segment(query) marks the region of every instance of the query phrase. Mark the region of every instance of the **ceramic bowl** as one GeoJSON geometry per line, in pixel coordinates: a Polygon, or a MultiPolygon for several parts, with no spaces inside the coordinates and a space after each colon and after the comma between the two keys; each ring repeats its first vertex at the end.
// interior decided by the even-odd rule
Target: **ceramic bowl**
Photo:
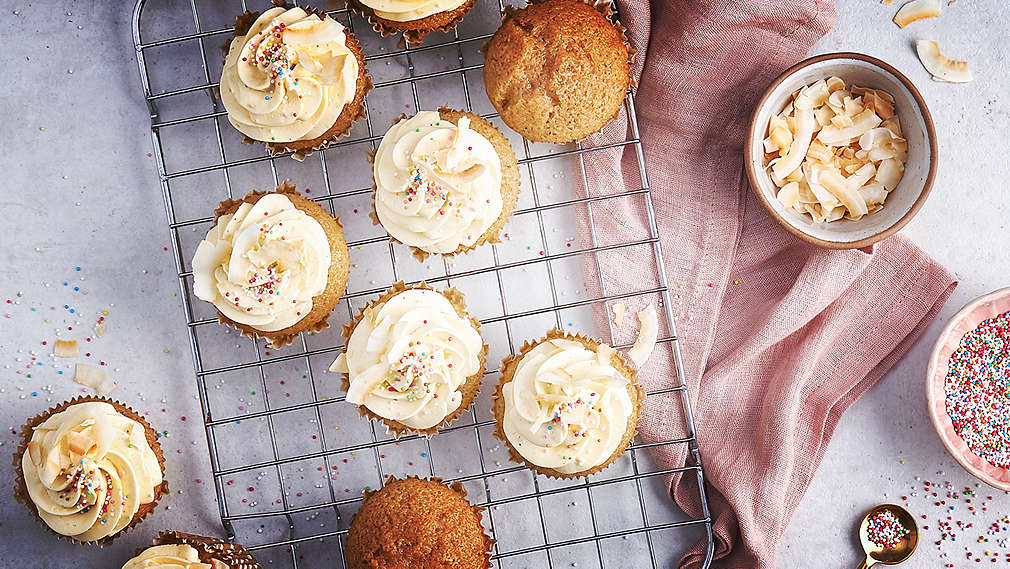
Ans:
{"type": "Polygon", "coordinates": [[[1010,491],[1010,469],[997,467],[973,453],[955,429],[945,407],[945,393],[944,388],[949,359],[966,333],[974,329],[982,321],[1010,310],[1010,287],[983,296],[967,304],[952,318],[942,332],[932,352],[927,372],[926,392],[929,414],[939,437],[950,454],[970,473],[989,485],[1005,491],[1010,491]]]}
{"type": "Polygon", "coordinates": [[[878,59],[860,53],[842,52],[821,55],[809,58],[788,69],[771,84],[753,111],[744,149],[744,161],[751,188],[768,212],[786,229],[803,240],[825,248],[842,249],[863,248],[886,238],[906,225],[923,205],[932,188],[937,166],[937,144],[933,121],[922,97],[911,81],[893,67],[878,59]],[[782,205],[776,197],[778,189],[767,174],[763,146],[770,118],[783,109],[795,91],[813,82],[836,75],[847,84],[884,90],[893,96],[903,135],[908,140],[908,157],[902,179],[886,200],[883,209],[854,221],[843,219],[832,222],[818,223],[808,216],[782,205]]]}

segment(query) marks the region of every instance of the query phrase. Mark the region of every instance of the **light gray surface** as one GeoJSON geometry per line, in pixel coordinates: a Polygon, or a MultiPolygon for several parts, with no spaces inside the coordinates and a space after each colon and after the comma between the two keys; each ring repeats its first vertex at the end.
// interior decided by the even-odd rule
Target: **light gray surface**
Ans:
{"type": "MultiPolygon", "coordinates": [[[[0,526],[7,537],[0,546],[0,567],[115,567],[159,529],[170,528],[220,535],[202,432],[198,425],[199,407],[192,390],[192,370],[171,255],[162,249],[170,244],[150,145],[147,110],[141,100],[127,10],[116,4],[3,2],[0,11],[0,30],[8,41],[0,59],[6,72],[0,118],[6,126],[0,152],[7,177],[3,200],[9,225],[2,240],[0,283],[0,361],[1,371],[0,415],[11,429],[47,405],[79,393],[69,366],[55,367],[42,340],[52,341],[57,333],[81,339],[103,310],[108,310],[109,333],[84,346],[122,382],[114,395],[149,415],[156,427],[170,431],[164,441],[174,493],[150,520],[103,552],[58,541],[44,533],[17,503],[0,491],[0,526]],[[32,372],[24,368],[34,355],[44,364],[32,372]]],[[[1009,241],[1004,179],[1008,140],[1000,129],[1010,125],[1010,111],[1003,95],[1010,85],[1006,46],[996,42],[1010,27],[1010,10],[1000,2],[957,2],[937,22],[920,22],[902,31],[888,21],[896,9],[868,0],[839,1],[839,24],[814,51],[859,50],[891,62],[918,85],[933,113],[940,139],[940,170],[932,199],[904,232],[959,275],[962,285],[914,351],[844,416],[819,472],[797,512],[780,548],[779,567],[808,567],[828,559],[855,566],[859,558],[851,536],[859,513],[876,503],[905,494],[916,476],[961,487],[975,484],[943,451],[925,414],[923,388],[927,354],[944,320],[969,299],[1007,284],[1010,262],[1002,250],[1009,241]],[[966,87],[932,82],[916,60],[910,43],[919,38],[938,39],[949,56],[971,59],[977,80],[966,87]]],[[[940,563],[931,529],[910,567],[935,567],[940,563]]],[[[16,440],[8,428],[0,437],[0,455],[12,454],[16,440]]],[[[988,514],[1010,512],[1010,497],[997,494],[988,514]]],[[[10,466],[0,467],[0,488],[13,484],[10,466]]],[[[960,559],[964,538],[946,549],[960,559]]],[[[989,525],[989,517],[977,516],[976,525],[989,525]]]]}

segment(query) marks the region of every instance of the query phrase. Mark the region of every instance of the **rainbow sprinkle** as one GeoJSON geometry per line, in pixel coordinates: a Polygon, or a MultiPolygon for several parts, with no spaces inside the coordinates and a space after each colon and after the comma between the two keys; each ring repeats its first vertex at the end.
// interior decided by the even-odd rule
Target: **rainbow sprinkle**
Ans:
{"type": "Polygon", "coordinates": [[[956,431],[974,453],[997,467],[1010,467],[1010,310],[993,318],[986,319],[962,338],[958,348],[951,356],[945,381],[945,397],[946,409],[956,431]]]}
{"type": "Polygon", "coordinates": [[[895,547],[911,532],[888,509],[874,514],[868,519],[867,536],[870,541],[877,546],[886,549],[890,549],[895,547]]]}

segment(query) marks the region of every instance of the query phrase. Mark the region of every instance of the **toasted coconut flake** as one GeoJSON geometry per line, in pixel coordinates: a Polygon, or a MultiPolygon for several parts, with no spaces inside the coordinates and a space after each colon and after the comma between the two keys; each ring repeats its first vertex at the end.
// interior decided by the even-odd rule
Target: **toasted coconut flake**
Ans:
{"type": "Polygon", "coordinates": [[[903,165],[894,158],[890,158],[881,162],[874,179],[884,187],[889,192],[894,190],[899,182],[903,174],[903,165]]]}
{"type": "Polygon", "coordinates": [[[652,304],[645,309],[636,313],[640,323],[640,327],[638,335],[635,342],[626,355],[638,366],[641,367],[651,354],[658,339],[658,320],[656,312],[652,304]]]}
{"type": "Polygon", "coordinates": [[[796,109],[811,109],[819,107],[825,103],[830,93],[829,89],[825,80],[820,80],[801,89],[798,93],[794,101],[794,105],[796,109]]]}
{"type": "Polygon", "coordinates": [[[96,324],[94,330],[95,336],[99,338],[103,337],[107,330],[107,325],[104,321],[96,324]]]}
{"type": "Polygon", "coordinates": [[[627,307],[624,303],[618,302],[612,306],[612,310],[614,315],[614,322],[618,329],[623,327],[624,320],[627,309],[627,307]]]}
{"type": "Polygon", "coordinates": [[[828,78],[825,82],[827,88],[830,93],[841,90],[845,90],[845,85],[844,80],[838,77],[833,76],[828,78]]]}
{"type": "Polygon", "coordinates": [[[79,350],[77,340],[55,340],[53,348],[53,353],[55,357],[66,358],[73,358],[78,357],[80,353],[79,350]]]}
{"type": "Polygon", "coordinates": [[[76,367],[75,381],[81,384],[96,390],[100,395],[105,396],[109,394],[115,387],[115,381],[110,378],[104,369],[88,364],[84,364],[78,363],[76,367]]]}
{"type": "Polygon", "coordinates": [[[852,118],[853,125],[847,127],[841,128],[831,125],[825,126],[818,134],[816,139],[827,146],[843,146],[847,145],[852,141],[871,129],[875,128],[881,124],[882,119],[874,113],[872,109],[867,109],[852,118]]]}
{"type": "Polygon", "coordinates": [[[894,17],[893,20],[900,28],[904,28],[914,22],[924,19],[941,16],[941,4],[940,0],[913,0],[903,5],[894,17]]]}
{"type": "Polygon", "coordinates": [[[597,360],[600,365],[610,365],[612,357],[616,351],[614,348],[604,343],[600,343],[597,347],[597,360]]]}
{"type": "Polygon", "coordinates": [[[800,187],[798,182],[790,182],[780,189],[777,195],[777,199],[786,207],[793,207],[800,201],[799,194],[799,189],[800,187]]]}
{"type": "Polygon", "coordinates": [[[943,81],[957,83],[966,83],[972,81],[973,77],[967,62],[951,60],[943,55],[940,50],[937,42],[928,40],[918,40],[916,44],[916,51],[921,63],[934,78],[943,81]]]}
{"type": "Polygon", "coordinates": [[[872,182],[865,185],[859,189],[860,195],[869,206],[876,206],[884,203],[888,192],[881,183],[872,182]]]}
{"type": "Polygon", "coordinates": [[[772,166],[773,172],[781,178],[791,173],[799,168],[806,154],[811,138],[814,133],[815,121],[812,109],[797,109],[796,133],[788,150],[781,160],[772,166]]]}

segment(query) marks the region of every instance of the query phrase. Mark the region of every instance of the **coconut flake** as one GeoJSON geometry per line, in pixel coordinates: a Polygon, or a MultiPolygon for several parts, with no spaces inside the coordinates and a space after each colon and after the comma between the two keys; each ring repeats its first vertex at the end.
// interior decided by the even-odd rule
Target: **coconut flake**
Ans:
{"type": "Polygon", "coordinates": [[[78,357],[80,353],[79,350],[77,340],[55,340],[53,348],[53,354],[55,357],[66,358],[73,358],[78,357]]]}
{"type": "Polygon", "coordinates": [[[341,352],[336,358],[329,367],[327,371],[338,373],[349,373],[349,368],[346,361],[346,354],[341,352]]]}
{"type": "Polygon", "coordinates": [[[921,63],[935,79],[948,82],[959,83],[966,83],[972,81],[973,76],[966,61],[954,61],[944,56],[941,52],[937,42],[928,40],[918,40],[916,44],[916,51],[921,63]]]}
{"type": "Polygon", "coordinates": [[[900,28],[904,28],[914,22],[924,19],[941,16],[941,5],[940,0],[913,0],[903,5],[894,17],[893,20],[900,28]]]}
{"type": "Polygon", "coordinates": [[[656,312],[652,304],[651,304],[643,310],[636,313],[640,324],[639,332],[635,342],[629,350],[627,355],[637,366],[641,367],[651,354],[658,339],[658,320],[656,312]]]}
{"type": "Polygon", "coordinates": [[[612,305],[612,309],[614,316],[614,322],[618,329],[623,327],[624,319],[627,309],[627,307],[624,303],[618,302],[612,305]]]}
{"type": "Polygon", "coordinates": [[[107,330],[107,326],[104,321],[96,324],[94,330],[95,336],[99,338],[103,337],[107,330]]]}
{"type": "Polygon", "coordinates": [[[105,396],[109,394],[115,387],[116,383],[113,379],[109,377],[105,370],[99,367],[88,364],[78,363],[76,367],[75,381],[78,383],[96,390],[100,395],[105,396]]]}

